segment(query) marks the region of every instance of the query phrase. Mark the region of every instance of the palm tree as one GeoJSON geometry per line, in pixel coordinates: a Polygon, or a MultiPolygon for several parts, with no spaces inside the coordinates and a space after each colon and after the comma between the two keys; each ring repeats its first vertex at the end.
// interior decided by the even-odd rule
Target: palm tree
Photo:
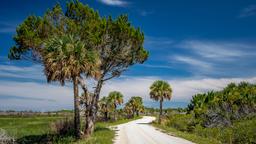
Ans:
{"type": "Polygon", "coordinates": [[[157,101],[160,101],[160,106],[159,121],[157,122],[161,123],[162,113],[162,104],[164,100],[165,99],[170,100],[172,96],[172,89],[170,85],[165,81],[158,80],[154,82],[150,87],[150,98],[157,101]]]}
{"type": "Polygon", "coordinates": [[[98,77],[98,65],[100,64],[97,53],[90,49],[86,47],[86,45],[78,38],[72,35],[62,35],[60,36],[55,36],[47,41],[45,43],[45,47],[43,50],[43,56],[42,56],[44,67],[44,71],[48,82],[57,81],[64,85],[66,81],[73,81],[74,97],[74,122],[75,134],[79,139],[80,135],[80,120],[79,103],[80,105],[79,96],[79,90],[78,92],[79,81],[82,77],[82,75],[93,77],[98,77]]]}
{"type": "Polygon", "coordinates": [[[123,102],[123,97],[122,93],[117,91],[112,91],[114,92],[110,92],[108,97],[109,97],[110,102],[111,102],[112,105],[113,103],[114,111],[114,120],[116,120],[116,111],[117,105],[121,105],[123,102]]]}
{"type": "Polygon", "coordinates": [[[137,117],[138,116],[140,115],[138,114],[144,110],[144,108],[142,98],[138,96],[133,96],[135,97],[131,97],[130,101],[127,103],[131,103],[132,108],[133,112],[133,118],[136,112],[137,117]]]}
{"type": "Polygon", "coordinates": [[[103,114],[104,112],[104,117],[105,121],[107,121],[109,116],[108,114],[109,114],[111,108],[110,103],[110,101],[108,97],[105,97],[101,98],[99,102],[100,110],[103,114]]]}
{"type": "Polygon", "coordinates": [[[133,108],[131,103],[129,102],[128,101],[125,105],[124,109],[123,107],[125,113],[127,114],[127,118],[131,118],[133,115],[133,108]]]}

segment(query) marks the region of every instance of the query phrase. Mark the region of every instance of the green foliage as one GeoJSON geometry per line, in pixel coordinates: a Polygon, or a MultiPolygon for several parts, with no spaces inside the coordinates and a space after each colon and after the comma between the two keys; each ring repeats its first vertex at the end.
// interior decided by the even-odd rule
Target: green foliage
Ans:
{"type": "MultiPolygon", "coordinates": [[[[68,2],[64,12],[60,5],[61,4],[56,4],[53,8],[47,11],[42,17],[36,16],[29,16],[17,27],[15,36],[14,37],[15,45],[9,50],[9,59],[25,59],[43,63],[48,82],[53,81],[59,81],[63,86],[66,81],[73,81],[74,88],[75,108],[75,126],[79,125],[78,118],[79,109],[77,97],[78,97],[78,85],[81,85],[86,97],[87,113],[91,115],[86,117],[87,125],[89,120],[94,120],[98,110],[98,102],[101,89],[104,82],[115,77],[117,77],[131,66],[137,63],[143,63],[149,57],[149,52],[145,50],[143,46],[144,40],[144,34],[139,28],[135,28],[129,21],[127,15],[121,15],[114,19],[110,17],[102,17],[93,9],[77,0],[68,2]],[[82,77],[92,77],[97,79],[97,84],[92,95],[89,92],[82,79],[82,77]]],[[[85,133],[92,133],[92,129],[86,128],[89,130],[85,133]]],[[[80,133],[76,130],[77,135],[80,133]]]]}
{"type": "Polygon", "coordinates": [[[191,126],[190,126],[192,122],[192,115],[185,115],[179,114],[175,114],[173,115],[169,115],[167,116],[168,122],[167,120],[166,125],[174,128],[180,131],[189,131],[191,130],[191,126]]]}
{"type": "Polygon", "coordinates": [[[114,106],[115,110],[117,107],[117,105],[121,105],[123,102],[123,96],[121,92],[115,91],[111,91],[113,92],[110,92],[108,96],[109,102],[110,104],[114,106]]]}
{"type": "Polygon", "coordinates": [[[45,48],[43,51],[43,62],[45,70],[45,72],[48,82],[55,81],[60,81],[62,85],[63,83],[64,85],[65,80],[71,81],[74,77],[80,77],[81,74],[85,74],[89,76],[97,77],[98,72],[97,71],[97,67],[99,64],[99,58],[96,52],[92,50],[88,49],[86,49],[85,44],[78,38],[72,35],[64,35],[62,36],[56,36],[52,38],[47,40],[45,44],[45,48]]]}
{"type": "Polygon", "coordinates": [[[144,107],[142,98],[139,96],[133,96],[135,97],[131,97],[129,101],[125,104],[124,110],[127,114],[128,117],[134,117],[135,115],[135,113],[138,117],[140,113],[143,112],[144,112],[144,107]]]}
{"type": "Polygon", "coordinates": [[[63,35],[72,35],[79,39],[83,42],[85,48],[87,49],[91,48],[97,51],[101,59],[101,68],[103,76],[106,78],[118,76],[131,65],[138,63],[143,63],[147,58],[149,54],[143,47],[144,35],[141,30],[132,26],[128,19],[127,15],[118,16],[116,20],[109,17],[105,18],[100,16],[97,11],[94,10],[87,5],[85,5],[78,1],[72,1],[67,3],[66,8],[66,12],[64,12],[59,4],[58,4],[48,11],[41,17],[32,15],[27,17],[17,28],[16,33],[17,33],[14,37],[15,45],[10,49],[9,58],[14,59],[25,59],[41,61],[42,55],[42,51],[45,47],[44,42],[53,37],[63,35]]]}
{"type": "Polygon", "coordinates": [[[198,94],[193,97],[187,109],[188,113],[186,114],[177,114],[169,113],[164,122],[161,126],[176,133],[181,136],[188,139],[198,143],[235,143],[239,144],[250,143],[256,143],[256,89],[256,85],[243,82],[239,84],[232,83],[222,90],[217,92],[212,91],[204,94],[198,94]],[[195,136],[199,138],[194,139],[195,136]],[[207,138],[204,140],[200,138],[207,138]]]}
{"type": "Polygon", "coordinates": [[[196,119],[198,119],[201,124],[206,127],[224,126],[231,125],[234,120],[242,119],[248,117],[255,116],[256,110],[256,85],[242,82],[237,85],[233,83],[230,84],[225,88],[221,91],[215,92],[210,92],[203,94],[198,94],[193,97],[188,107],[188,112],[194,114],[196,119]]]}
{"type": "Polygon", "coordinates": [[[110,119],[110,117],[109,113],[114,112],[114,117],[115,121],[116,119],[117,110],[116,110],[118,105],[121,105],[123,102],[123,96],[121,92],[115,91],[113,91],[109,93],[108,97],[105,97],[101,98],[99,102],[100,112],[104,115],[105,119],[106,120],[110,119]]]}
{"type": "Polygon", "coordinates": [[[168,82],[160,80],[158,80],[154,82],[150,87],[150,98],[152,99],[160,102],[160,109],[158,122],[161,123],[162,115],[162,111],[163,103],[164,99],[170,100],[172,96],[172,89],[168,82]]]}
{"type": "Polygon", "coordinates": [[[168,84],[169,83],[164,81],[158,80],[154,82],[150,87],[150,98],[156,100],[156,101],[160,101],[164,99],[170,100],[172,96],[172,89],[170,85],[168,84]]]}

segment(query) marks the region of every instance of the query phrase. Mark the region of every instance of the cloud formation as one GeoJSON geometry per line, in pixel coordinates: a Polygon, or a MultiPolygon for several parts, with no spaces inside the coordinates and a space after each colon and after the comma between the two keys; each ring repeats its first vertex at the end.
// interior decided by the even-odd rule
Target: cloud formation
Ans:
{"type": "MultiPolygon", "coordinates": [[[[206,92],[212,90],[220,90],[224,87],[231,82],[247,81],[252,83],[256,83],[256,77],[225,78],[206,78],[208,77],[200,78],[192,77],[184,79],[176,79],[164,78],[160,76],[152,76],[150,77],[146,76],[136,77],[126,76],[122,76],[122,77],[108,81],[104,85],[102,90],[101,97],[107,95],[111,91],[120,91],[124,94],[126,102],[131,96],[142,96],[148,107],[149,106],[156,106],[157,102],[153,102],[149,97],[149,88],[152,83],[156,80],[163,79],[167,81],[171,84],[173,91],[173,95],[172,102],[165,102],[171,104],[173,107],[176,104],[184,106],[186,105],[194,94],[199,93],[206,92]]],[[[58,84],[48,84],[43,80],[38,79],[38,81],[25,81],[23,80],[19,81],[11,80],[11,78],[6,79],[0,79],[0,96],[1,102],[0,109],[33,110],[45,111],[49,110],[68,109],[73,109],[73,93],[72,88],[69,84],[63,87],[58,84]]],[[[23,73],[27,73],[26,79],[31,79],[36,78],[32,75],[28,75],[31,73],[41,73],[42,68],[34,66],[23,68],[16,66],[12,66],[3,68],[0,64],[1,73],[3,76],[4,70],[9,69],[13,71],[13,75],[18,75],[23,69],[23,73]],[[18,71],[16,74],[14,71],[18,71]]],[[[88,81],[88,85],[92,87],[96,84],[92,81],[88,81]]]]}
{"type": "Polygon", "coordinates": [[[239,16],[241,18],[252,16],[256,14],[256,5],[249,5],[248,7],[244,8],[241,12],[239,16]]]}
{"type": "Polygon", "coordinates": [[[1,80],[0,83],[0,90],[1,88],[0,96],[1,102],[0,109],[4,109],[27,110],[39,110],[37,111],[54,110],[61,109],[72,108],[73,102],[73,95],[72,88],[68,87],[62,87],[58,85],[53,85],[45,83],[31,82],[20,82],[1,80]]]}
{"type": "Polygon", "coordinates": [[[100,2],[104,4],[112,6],[116,6],[123,7],[128,6],[128,2],[121,0],[97,0],[100,2]]]}
{"type": "Polygon", "coordinates": [[[225,60],[238,58],[241,57],[252,56],[256,55],[255,53],[251,53],[251,51],[255,51],[255,44],[248,44],[235,42],[223,41],[216,41],[198,40],[184,40],[178,44],[178,47],[183,48],[194,51],[196,53],[201,56],[206,58],[219,59],[225,59],[225,60]]]}

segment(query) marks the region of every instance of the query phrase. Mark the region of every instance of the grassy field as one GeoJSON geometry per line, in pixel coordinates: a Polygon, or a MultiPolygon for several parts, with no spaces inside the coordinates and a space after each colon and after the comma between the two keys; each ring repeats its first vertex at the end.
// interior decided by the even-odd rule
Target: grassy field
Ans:
{"type": "Polygon", "coordinates": [[[0,117],[0,128],[6,130],[8,134],[12,136],[16,139],[18,143],[28,144],[35,143],[44,143],[48,142],[60,144],[66,144],[70,143],[79,144],[111,144],[115,134],[115,132],[107,127],[111,126],[116,125],[123,123],[125,123],[132,120],[138,119],[139,117],[132,119],[126,119],[120,120],[113,122],[100,122],[96,123],[96,126],[95,131],[91,137],[85,140],[75,141],[75,139],[71,136],[67,136],[63,137],[51,134],[50,127],[49,128],[50,123],[65,118],[63,117],[58,117],[54,116],[50,117],[46,116],[38,116],[34,117],[24,117],[20,118],[16,117],[0,117]]]}

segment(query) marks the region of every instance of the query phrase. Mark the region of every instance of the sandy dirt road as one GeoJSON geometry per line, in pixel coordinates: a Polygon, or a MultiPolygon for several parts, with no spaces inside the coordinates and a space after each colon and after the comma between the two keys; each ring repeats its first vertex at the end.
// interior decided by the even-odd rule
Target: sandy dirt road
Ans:
{"type": "Polygon", "coordinates": [[[157,130],[152,126],[148,124],[154,120],[156,119],[153,117],[145,116],[141,119],[133,121],[123,124],[117,126],[116,129],[116,137],[114,141],[114,144],[193,144],[193,143],[184,139],[168,135],[157,130]]]}

